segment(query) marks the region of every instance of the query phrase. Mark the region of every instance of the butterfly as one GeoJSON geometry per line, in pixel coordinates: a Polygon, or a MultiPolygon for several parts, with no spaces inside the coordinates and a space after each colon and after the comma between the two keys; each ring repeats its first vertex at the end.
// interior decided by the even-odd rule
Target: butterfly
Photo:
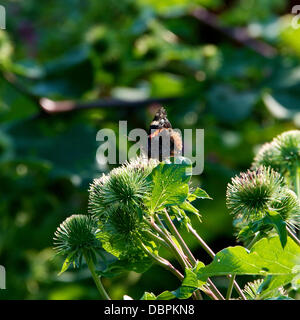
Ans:
{"type": "Polygon", "coordinates": [[[173,157],[177,155],[181,155],[183,151],[183,146],[181,134],[174,130],[170,122],[167,117],[167,111],[161,106],[156,113],[152,122],[151,122],[148,134],[148,158],[154,158],[162,161],[169,157],[173,157]]]}

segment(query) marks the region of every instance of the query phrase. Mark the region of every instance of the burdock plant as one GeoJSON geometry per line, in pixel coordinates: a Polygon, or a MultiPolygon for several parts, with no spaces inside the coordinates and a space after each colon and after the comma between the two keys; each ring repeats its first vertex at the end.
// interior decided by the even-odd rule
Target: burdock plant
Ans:
{"type": "Polygon", "coordinates": [[[185,299],[192,298],[196,300],[207,299],[219,300],[232,299],[233,288],[238,299],[274,298],[283,300],[296,287],[299,270],[300,244],[294,232],[299,226],[299,201],[289,182],[295,176],[298,163],[296,143],[297,134],[291,133],[291,140],[284,135],[262,148],[255,159],[254,168],[233,178],[227,189],[227,205],[234,218],[234,222],[239,228],[239,238],[247,243],[247,247],[238,246],[226,248],[217,253],[211,249],[197,231],[197,223],[203,223],[200,214],[194,203],[211,198],[202,188],[190,188],[192,165],[187,158],[182,157],[167,159],[162,162],[150,159],[138,158],[130,161],[93,181],[89,190],[88,215],[73,215],[60,225],[55,234],[54,242],[57,253],[66,257],[61,273],[65,272],[71,265],[80,267],[83,257],[91,272],[92,276],[103,299],[110,299],[100,280],[100,276],[107,277],[131,270],[141,273],[146,271],[155,263],[172,273],[178,280],[179,286],[176,290],[164,292],[158,295],[146,291],[140,300],[156,300],[185,299]],[[197,258],[189,247],[185,238],[187,231],[213,260],[207,266],[197,258]],[[235,277],[244,275],[251,275],[261,277],[255,283],[255,289],[250,283],[242,290],[235,277]],[[228,285],[227,289],[217,287],[212,277],[227,277],[228,285]],[[291,288],[289,293],[283,290],[284,285],[291,288]],[[284,147],[283,141],[288,141],[284,147]],[[111,258],[105,260],[105,255],[111,258]]]}
{"type": "Polygon", "coordinates": [[[258,236],[262,236],[262,231],[272,230],[271,225],[273,225],[281,237],[282,246],[286,243],[286,232],[298,242],[294,233],[299,227],[300,212],[299,207],[300,177],[299,173],[300,165],[300,131],[294,130],[285,132],[274,138],[272,142],[265,143],[259,150],[252,165],[252,171],[248,171],[233,179],[227,190],[227,205],[230,210],[235,216],[235,223],[239,228],[239,236],[249,236],[250,231],[258,236]]]}
{"type": "Polygon", "coordinates": [[[232,181],[227,188],[227,207],[242,227],[239,233],[240,236],[251,235],[251,230],[254,235],[258,231],[271,231],[273,226],[279,234],[282,245],[285,246],[287,239],[287,233],[294,237],[293,230],[299,226],[299,202],[295,193],[284,185],[284,178],[270,167],[262,166],[253,171],[249,170],[232,179],[232,181]]]}
{"type": "Polygon", "coordinates": [[[267,167],[271,167],[275,170],[279,172],[285,177],[286,181],[294,190],[299,198],[300,194],[300,130],[293,130],[285,132],[278,136],[273,139],[273,141],[262,146],[254,160],[252,167],[257,167],[263,165],[267,167]]]}
{"type": "Polygon", "coordinates": [[[280,193],[283,182],[281,175],[270,168],[260,167],[257,169],[252,171],[248,170],[246,173],[242,173],[238,176],[232,179],[232,183],[228,185],[227,192],[227,205],[230,211],[236,216],[241,216],[246,220],[251,220],[261,218],[270,207],[272,203],[277,201],[278,196],[280,193]]]}
{"type": "Polygon", "coordinates": [[[105,299],[110,299],[105,290],[95,270],[96,256],[100,247],[100,243],[97,239],[97,235],[98,231],[97,222],[93,217],[82,215],[72,215],[63,222],[57,229],[54,236],[54,247],[58,255],[65,255],[66,258],[60,273],[65,272],[72,263],[75,266],[80,266],[82,262],[82,258],[84,257],[101,296],[105,299]]]}

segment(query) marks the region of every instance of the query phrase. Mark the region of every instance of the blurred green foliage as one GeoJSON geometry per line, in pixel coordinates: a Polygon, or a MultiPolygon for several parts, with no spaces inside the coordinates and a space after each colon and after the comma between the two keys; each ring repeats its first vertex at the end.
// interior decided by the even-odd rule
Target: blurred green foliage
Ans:
{"type": "MultiPolygon", "coordinates": [[[[193,178],[193,184],[203,186],[215,201],[198,201],[197,205],[203,216],[203,222],[197,229],[216,252],[235,243],[231,219],[225,206],[226,185],[234,174],[249,167],[258,146],[283,131],[300,126],[300,60],[299,31],[291,27],[293,1],[275,0],[238,0],[234,1],[216,0],[91,0],[87,1],[73,0],[57,1],[16,0],[0,2],[7,9],[7,29],[0,31],[0,262],[7,269],[7,290],[0,291],[0,299],[97,299],[97,293],[86,269],[68,272],[57,278],[62,259],[53,259],[52,238],[56,227],[69,215],[87,213],[88,184],[109,167],[98,167],[96,160],[96,132],[102,128],[110,128],[118,132],[118,120],[128,120],[128,130],[139,127],[147,129],[152,118],[151,108],[124,108],[84,110],[52,115],[42,112],[37,100],[42,97],[59,100],[70,99],[85,101],[106,97],[125,99],[142,99],[152,97],[174,97],[179,99],[166,105],[171,123],[176,128],[205,128],[205,172],[193,178]],[[199,5],[215,13],[220,23],[229,28],[242,27],[252,36],[272,45],[278,53],[273,57],[265,57],[223,35],[216,29],[196,19],[191,14],[199,5]]],[[[113,299],[121,299],[124,293],[139,299],[145,290],[156,293],[177,288],[177,280],[159,267],[155,266],[144,274],[130,273],[103,281],[113,299]],[[168,284],[166,288],[162,279],[168,284]]],[[[189,237],[198,258],[204,262],[210,261],[189,237]]],[[[217,284],[222,291],[224,284],[219,278],[217,284]]]]}

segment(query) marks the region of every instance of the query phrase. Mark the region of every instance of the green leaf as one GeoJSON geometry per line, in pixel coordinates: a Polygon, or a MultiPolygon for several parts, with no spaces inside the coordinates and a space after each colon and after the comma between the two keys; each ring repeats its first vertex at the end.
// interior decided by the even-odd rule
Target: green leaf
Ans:
{"type": "Polygon", "coordinates": [[[292,239],[288,238],[285,248],[283,250],[280,240],[277,236],[268,239],[264,238],[257,242],[253,247],[250,252],[246,249],[240,246],[226,248],[219,252],[215,257],[212,263],[203,268],[199,269],[198,274],[199,279],[204,280],[212,276],[220,276],[232,274],[241,275],[293,275],[295,276],[300,270],[296,270],[300,260],[300,249],[292,239]]]}
{"type": "Polygon", "coordinates": [[[190,202],[186,201],[184,202],[178,206],[181,209],[185,211],[190,212],[196,215],[200,222],[201,222],[201,216],[198,210],[198,209],[195,208],[190,202]]]}
{"type": "Polygon", "coordinates": [[[287,242],[287,234],[286,223],[282,218],[280,214],[280,213],[273,211],[268,211],[267,214],[266,219],[266,223],[268,223],[274,226],[279,236],[282,247],[284,248],[287,242]]]}
{"type": "Polygon", "coordinates": [[[179,205],[179,209],[180,208],[186,211],[199,215],[199,213],[198,209],[195,208],[192,204],[187,201],[184,202],[179,205]]]}
{"type": "Polygon", "coordinates": [[[3,78],[1,76],[0,81],[0,122],[6,122],[20,120],[28,118],[36,114],[39,110],[37,104],[27,96],[22,93],[15,88],[8,82],[3,78]]]}
{"type": "Polygon", "coordinates": [[[163,162],[154,168],[151,174],[148,178],[149,182],[152,184],[152,188],[150,196],[144,201],[149,210],[151,214],[162,209],[168,206],[177,205],[184,202],[188,196],[189,188],[188,183],[191,178],[191,173],[192,167],[190,163],[184,162],[179,164],[175,163],[169,163],[163,162]]]}
{"type": "Polygon", "coordinates": [[[45,76],[35,82],[27,88],[32,94],[39,96],[46,96],[55,100],[64,98],[81,98],[82,95],[91,88],[93,84],[94,72],[92,64],[90,60],[90,46],[82,45],[67,52],[62,56],[54,59],[45,65],[45,76]],[[81,77],[83,73],[85,77],[81,77]]]}
{"type": "Polygon", "coordinates": [[[156,297],[153,293],[145,292],[140,300],[156,300],[156,297]]]}
{"type": "MultiPolygon", "coordinates": [[[[185,271],[185,277],[183,281],[181,286],[177,289],[173,291],[165,291],[160,294],[156,297],[153,293],[149,293],[147,292],[143,295],[142,300],[171,300],[176,298],[179,299],[186,299],[190,298],[193,293],[193,292],[202,287],[202,285],[206,282],[200,281],[198,279],[195,270],[196,269],[192,270],[186,268],[185,271]]],[[[197,266],[199,267],[203,267],[204,265],[202,262],[198,262],[197,266]]]]}
{"type": "Polygon", "coordinates": [[[284,295],[272,298],[264,299],[267,300],[295,300],[287,296],[282,296],[284,295]]]}
{"type": "Polygon", "coordinates": [[[208,93],[208,102],[210,109],[220,120],[232,123],[244,120],[250,115],[257,99],[258,95],[256,92],[248,90],[240,91],[236,90],[232,85],[225,84],[213,86],[208,93]],[[219,102],[222,101],[222,103],[219,102]]]}
{"type": "Polygon", "coordinates": [[[55,119],[55,121],[45,118],[38,121],[32,119],[27,121],[17,122],[5,129],[4,134],[8,136],[12,140],[14,156],[17,161],[36,163],[44,162],[47,167],[51,170],[51,177],[70,177],[80,184],[85,180],[90,180],[99,170],[95,158],[95,152],[98,146],[95,137],[97,132],[95,128],[85,123],[68,122],[55,119]],[[81,144],[80,149],[73,146],[81,144]]]}
{"type": "Polygon", "coordinates": [[[265,105],[270,112],[275,118],[282,119],[293,119],[297,115],[298,111],[297,104],[296,104],[299,99],[299,90],[293,90],[289,89],[278,90],[272,95],[266,92],[263,96],[263,101],[265,105]]]}
{"type": "Polygon", "coordinates": [[[58,275],[60,276],[61,274],[65,272],[74,261],[73,256],[74,256],[76,252],[73,252],[69,254],[65,260],[61,269],[61,270],[58,275]]]}
{"type": "Polygon", "coordinates": [[[189,194],[188,199],[188,200],[192,202],[193,201],[197,199],[207,199],[212,200],[212,198],[208,195],[206,191],[198,187],[192,194],[189,194]]]}
{"type": "Polygon", "coordinates": [[[182,226],[183,227],[187,230],[185,231],[189,231],[188,224],[192,223],[191,222],[190,218],[187,215],[184,210],[180,208],[177,206],[172,206],[171,205],[170,210],[171,208],[170,215],[176,226],[176,222],[179,223],[180,227],[182,226]]]}
{"type": "Polygon", "coordinates": [[[292,281],[291,280],[292,287],[294,290],[298,290],[300,287],[300,273],[294,277],[292,281]]]}
{"type": "Polygon", "coordinates": [[[289,275],[281,275],[277,276],[273,275],[271,276],[267,276],[264,280],[259,289],[259,297],[262,299],[267,298],[278,293],[278,288],[282,287],[292,282],[295,277],[295,274],[291,274],[289,275]]]}
{"type": "Polygon", "coordinates": [[[191,296],[194,291],[198,289],[198,282],[197,275],[191,270],[186,268],[185,273],[185,277],[183,281],[181,286],[176,290],[171,292],[170,291],[166,291],[157,296],[157,300],[170,300],[175,298],[182,299],[187,299],[191,296]]]}

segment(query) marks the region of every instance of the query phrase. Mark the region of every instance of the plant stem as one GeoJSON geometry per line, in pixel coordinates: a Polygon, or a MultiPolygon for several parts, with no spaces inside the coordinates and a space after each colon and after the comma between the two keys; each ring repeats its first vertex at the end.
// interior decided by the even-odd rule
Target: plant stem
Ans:
{"type": "MultiPolygon", "coordinates": [[[[159,228],[155,223],[153,219],[152,218],[150,223],[146,218],[146,223],[151,226],[154,230],[162,236],[170,247],[177,260],[180,264],[183,269],[187,268],[191,268],[192,266],[189,262],[184,255],[184,254],[177,246],[174,242],[171,237],[168,233],[162,222],[156,214],[155,217],[159,224],[161,225],[162,229],[159,228]]],[[[202,296],[199,290],[197,290],[197,291],[192,294],[194,300],[203,300],[202,296]]]]}
{"type": "MultiPolygon", "coordinates": [[[[164,211],[164,216],[166,219],[165,221],[170,231],[176,239],[182,248],[184,252],[188,257],[193,266],[195,266],[197,262],[197,261],[190,250],[178,231],[168,213],[166,209],[164,211]]],[[[211,290],[217,298],[221,300],[225,300],[225,299],[211,280],[208,277],[207,281],[209,285],[211,290]]]]}
{"type": "Polygon", "coordinates": [[[213,251],[200,236],[193,227],[189,224],[188,223],[188,227],[191,232],[198,241],[202,247],[208,254],[213,260],[215,256],[215,253],[213,251]]]}
{"type": "Polygon", "coordinates": [[[256,234],[250,243],[248,244],[247,249],[251,249],[253,245],[257,242],[260,237],[261,234],[260,231],[256,233],[256,234]]]}
{"type": "Polygon", "coordinates": [[[184,258],[183,255],[170,237],[157,226],[154,221],[152,217],[151,222],[144,218],[145,222],[155,231],[163,238],[170,248],[183,269],[183,271],[186,267],[190,267],[189,266],[187,262],[184,258]]]}
{"type": "Polygon", "coordinates": [[[295,192],[297,195],[300,202],[300,169],[298,165],[297,165],[295,169],[295,174],[294,178],[295,180],[294,184],[295,188],[295,192]]]}
{"type": "Polygon", "coordinates": [[[144,244],[139,238],[139,240],[140,244],[143,250],[152,258],[153,258],[156,263],[172,273],[181,281],[183,281],[184,277],[169,261],[152,253],[144,244]]]}
{"type": "Polygon", "coordinates": [[[101,296],[104,300],[111,300],[104,287],[103,286],[99,276],[98,276],[96,272],[94,263],[92,259],[88,258],[88,257],[85,252],[84,255],[84,257],[85,259],[92,276],[98,290],[101,296]]]}
{"type": "Polygon", "coordinates": [[[194,264],[197,262],[192,253],[181,236],[177,229],[173,223],[166,209],[164,209],[164,216],[166,219],[165,221],[170,231],[176,239],[182,248],[184,252],[188,257],[191,263],[194,264]]]}
{"type": "Polygon", "coordinates": [[[235,279],[235,275],[231,275],[229,276],[230,280],[228,288],[226,295],[226,300],[230,300],[232,292],[233,287],[234,285],[235,279]]]}
{"type": "Polygon", "coordinates": [[[300,241],[294,233],[287,227],[287,231],[290,237],[300,246],[300,241]]]}
{"type": "Polygon", "coordinates": [[[151,232],[151,231],[148,230],[144,232],[148,233],[146,234],[148,235],[154,240],[156,241],[165,247],[165,248],[170,249],[171,249],[167,242],[165,240],[151,232]]]}
{"type": "MultiPolygon", "coordinates": [[[[295,190],[294,190],[297,196],[299,201],[300,201],[300,166],[298,162],[297,163],[297,164],[295,168],[294,183],[295,190]]],[[[298,231],[298,236],[300,236],[300,231],[298,231]]]]}
{"type": "MultiPolygon", "coordinates": [[[[215,254],[213,250],[212,250],[200,236],[194,228],[189,224],[188,223],[188,227],[191,232],[198,241],[204,250],[210,255],[213,260],[215,256],[215,254]]],[[[243,300],[247,300],[247,299],[242,290],[234,278],[233,283],[235,288],[243,300]]]]}

